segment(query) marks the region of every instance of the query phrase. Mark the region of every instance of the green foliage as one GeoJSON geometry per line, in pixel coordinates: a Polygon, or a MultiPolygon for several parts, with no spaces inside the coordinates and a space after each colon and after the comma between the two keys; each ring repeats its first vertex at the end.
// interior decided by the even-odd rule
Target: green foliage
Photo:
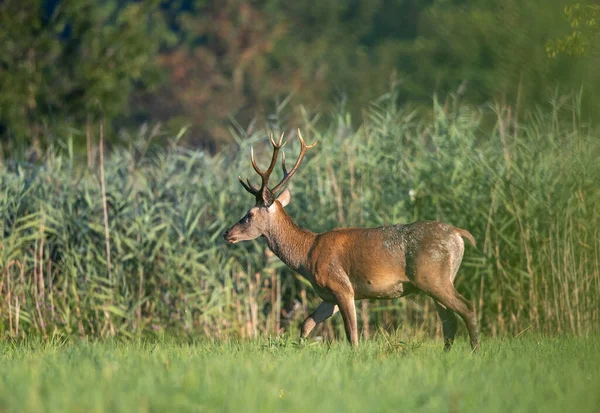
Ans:
{"type": "Polygon", "coordinates": [[[195,412],[201,411],[266,412],[299,411],[322,412],[342,411],[481,412],[547,413],[573,411],[584,413],[596,412],[600,397],[597,390],[600,383],[597,367],[600,362],[600,337],[584,338],[559,337],[555,339],[530,336],[515,339],[483,341],[481,353],[471,356],[466,345],[458,345],[451,353],[443,354],[438,343],[427,342],[390,349],[382,339],[362,343],[357,350],[343,344],[316,344],[300,347],[283,338],[281,346],[273,347],[263,340],[246,343],[233,341],[216,343],[198,342],[145,341],[130,343],[63,343],[60,338],[49,344],[32,341],[12,343],[0,341],[0,406],[7,411],[34,412],[137,412],[160,411],[195,412]]]}
{"type": "Polygon", "coordinates": [[[159,1],[132,2],[81,0],[66,0],[55,3],[54,9],[42,0],[8,0],[0,3],[0,41],[4,46],[0,59],[0,124],[2,136],[15,143],[42,144],[52,140],[55,135],[64,136],[72,125],[84,125],[90,117],[94,119],[102,115],[110,119],[126,113],[131,91],[137,88],[149,88],[159,81],[155,57],[166,34],[162,17],[156,10],[159,1]]]}
{"type": "Polygon", "coordinates": [[[537,0],[525,2],[516,0],[495,1],[437,2],[424,12],[418,36],[409,52],[412,74],[406,87],[410,96],[429,97],[432,86],[436,92],[444,95],[455,91],[463,99],[472,103],[491,102],[515,102],[517,111],[530,108],[545,101],[554,88],[559,87],[566,91],[585,89],[582,111],[588,116],[592,115],[597,104],[594,91],[600,86],[594,73],[599,61],[591,57],[567,64],[564,59],[549,60],[545,50],[545,45],[549,38],[556,37],[562,32],[562,19],[560,12],[563,2],[537,0]]]}
{"type": "MultiPolygon", "coordinates": [[[[116,149],[105,163],[107,208],[111,268],[107,263],[102,194],[97,167],[82,169],[70,153],[53,149],[41,166],[9,162],[0,173],[0,292],[0,331],[9,336],[51,335],[54,331],[94,336],[148,334],[167,330],[173,334],[234,335],[245,337],[279,331],[285,321],[293,332],[302,315],[319,301],[311,290],[265,250],[267,246],[260,240],[233,246],[225,245],[220,234],[240,218],[253,202],[237,181],[237,175],[254,177],[249,160],[249,145],[255,144],[259,160],[270,155],[265,133],[240,130],[236,131],[240,148],[214,156],[171,146],[164,150],[149,148],[144,137],[127,149],[116,149]],[[285,319],[298,300],[301,310],[285,319]]],[[[293,198],[288,212],[300,225],[319,232],[342,226],[373,226],[433,218],[470,230],[478,241],[478,250],[468,247],[457,283],[459,291],[477,303],[482,326],[487,334],[519,333],[525,328],[549,334],[560,332],[583,333],[596,330],[600,316],[596,298],[600,291],[600,209],[600,147],[596,132],[578,121],[578,111],[574,111],[570,122],[561,122],[559,105],[547,114],[540,109],[519,123],[507,106],[484,111],[450,101],[432,106],[433,118],[396,106],[396,90],[374,103],[360,128],[353,130],[345,114],[333,118],[325,132],[316,131],[308,119],[302,128],[308,141],[319,140],[291,184],[293,198]],[[483,134],[481,124],[488,115],[497,117],[492,132],[483,134]]],[[[422,298],[366,304],[371,309],[359,317],[366,332],[370,326],[419,328],[424,335],[437,335],[439,326],[430,299],[422,298]]],[[[337,335],[339,320],[325,327],[327,336],[337,335]]],[[[286,148],[290,159],[298,148],[295,138],[286,148]]]]}
{"type": "Polygon", "coordinates": [[[600,86],[596,72],[599,63],[597,57],[589,56],[576,62],[561,59],[549,60],[544,47],[549,39],[563,34],[563,19],[561,15],[565,0],[506,1],[502,0],[484,1],[471,0],[467,1],[388,1],[322,2],[320,8],[301,2],[288,7],[272,5],[272,20],[284,22],[285,31],[274,45],[271,57],[277,64],[278,76],[293,77],[295,96],[309,107],[335,101],[341,95],[347,97],[347,107],[357,119],[366,103],[388,90],[391,84],[399,84],[398,100],[418,106],[429,106],[432,94],[457,93],[461,99],[474,104],[489,102],[516,102],[516,111],[527,109],[544,102],[557,86],[566,91],[585,89],[581,107],[587,117],[597,113],[596,92],[600,86]]]}
{"type": "Polygon", "coordinates": [[[572,30],[570,34],[563,38],[548,42],[546,49],[549,56],[555,58],[559,53],[564,53],[568,55],[574,55],[581,56],[588,52],[594,46],[593,41],[600,31],[600,5],[586,4],[575,3],[577,4],[565,7],[564,14],[570,25],[572,30]]]}
{"type": "MultiPolygon", "coordinates": [[[[491,102],[516,102],[517,116],[544,102],[557,87],[565,93],[582,90],[581,110],[584,118],[591,118],[599,110],[600,80],[596,74],[600,56],[593,52],[599,9],[594,5],[572,5],[566,0],[499,1],[361,0],[307,2],[230,0],[224,1],[74,1],[11,0],[0,3],[0,39],[6,50],[0,58],[0,134],[8,147],[70,135],[70,129],[83,130],[88,120],[103,112],[109,126],[122,130],[139,127],[142,122],[163,124],[170,131],[188,127],[184,142],[209,148],[214,152],[232,140],[228,131],[232,117],[244,125],[267,117],[282,98],[292,96],[297,104],[325,113],[343,102],[357,127],[366,105],[393,86],[400,86],[398,101],[429,109],[432,94],[456,93],[464,101],[475,105],[491,102]],[[573,34],[563,37],[566,27],[562,13],[565,6],[573,34]],[[575,61],[561,54],[585,50],[591,51],[575,61]],[[59,4],[53,10],[47,4],[59,4]]],[[[84,135],[74,135],[75,149],[83,147],[84,135]]],[[[288,113],[293,123],[302,121],[302,112],[288,113]]]]}

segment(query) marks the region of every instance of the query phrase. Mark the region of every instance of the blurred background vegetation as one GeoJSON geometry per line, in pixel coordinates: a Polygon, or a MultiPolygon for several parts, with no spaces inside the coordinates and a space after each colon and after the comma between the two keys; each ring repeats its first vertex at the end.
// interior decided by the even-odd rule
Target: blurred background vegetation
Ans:
{"type": "MultiPolygon", "coordinates": [[[[599,109],[600,84],[598,47],[593,39],[598,30],[598,6],[563,0],[323,0],[316,3],[275,0],[107,0],[5,0],[0,3],[0,41],[4,48],[0,57],[0,139],[4,149],[47,147],[48,143],[73,137],[76,150],[85,149],[85,126],[104,116],[112,143],[126,143],[130,132],[144,123],[160,126],[169,133],[188,126],[183,143],[215,150],[232,140],[229,130],[231,118],[246,126],[254,119],[265,122],[279,102],[288,98],[316,113],[327,113],[342,104],[358,125],[362,109],[396,84],[399,103],[430,109],[432,96],[456,93],[463,101],[477,105],[492,101],[511,102],[520,113],[548,100],[558,88],[563,95],[582,90],[581,108],[584,118],[594,115],[599,109]]],[[[289,114],[290,125],[300,119],[298,109],[289,114]]]]}

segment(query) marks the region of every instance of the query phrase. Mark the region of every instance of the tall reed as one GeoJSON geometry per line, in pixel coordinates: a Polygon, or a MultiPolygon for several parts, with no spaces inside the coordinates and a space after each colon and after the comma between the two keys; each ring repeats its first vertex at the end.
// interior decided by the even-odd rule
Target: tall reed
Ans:
{"type": "MultiPolygon", "coordinates": [[[[253,201],[237,183],[237,175],[253,177],[248,148],[254,144],[260,164],[267,161],[269,149],[265,131],[250,133],[235,129],[238,145],[217,156],[172,145],[161,149],[150,147],[143,136],[126,149],[115,149],[100,163],[92,154],[80,160],[67,148],[50,150],[40,165],[6,160],[0,167],[0,333],[1,337],[48,336],[61,333],[100,337],[159,333],[249,337],[297,329],[298,322],[319,302],[310,286],[269,253],[263,240],[230,246],[222,242],[221,233],[244,214],[253,201]]],[[[472,231],[478,242],[478,249],[467,247],[456,288],[476,302],[483,331],[488,335],[520,334],[525,332],[586,334],[600,326],[600,188],[600,141],[596,132],[580,122],[574,109],[572,122],[561,122],[560,108],[534,112],[518,123],[509,106],[475,108],[447,102],[423,113],[396,106],[393,93],[380,98],[365,114],[359,129],[354,129],[345,116],[333,116],[326,128],[315,128],[309,119],[302,127],[308,141],[319,140],[290,185],[293,197],[288,213],[301,225],[317,232],[340,226],[374,226],[425,219],[441,220],[472,231]],[[483,125],[492,113],[494,127],[483,125]]],[[[437,336],[441,331],[431,301],[424,296],[400,300],[364,302],[357,307],[363,334],[402,327],[402,331],[437,336]]],[[[321,335],[340,335],[341,323],[334,319],[321,328],[321,335]]],[[[298,149],[292,133],[287,155],[292,158],[298,149]]]]}

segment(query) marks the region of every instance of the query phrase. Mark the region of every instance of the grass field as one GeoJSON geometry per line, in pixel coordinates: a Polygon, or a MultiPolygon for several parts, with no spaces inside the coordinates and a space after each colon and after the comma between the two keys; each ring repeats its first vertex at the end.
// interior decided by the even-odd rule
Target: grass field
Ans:
{"type": "Polygon", "coordinates": [[[357,351],[342,342],[316,342],[299,345],[292,340],[276,339],[251,342],[141,343],[63,343],[59,341],[0,344],[0,412],[55,412],[220,411],[253,412],[289,411],[328,412],[432,411],[439,412],[598,412],[600,404],[600,337],[576,338],[569,337],[553,338],[525,337],[484,341],[481,353],[472,355],[463,340],[448,354],[441,352],[441,342],[405,343],[381,335],[376,339],[364,342],[357,351]]]}

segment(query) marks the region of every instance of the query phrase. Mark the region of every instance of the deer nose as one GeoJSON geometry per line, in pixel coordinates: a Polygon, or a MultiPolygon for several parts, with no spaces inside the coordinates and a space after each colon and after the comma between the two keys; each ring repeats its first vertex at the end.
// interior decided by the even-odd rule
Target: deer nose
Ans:
{"type": "Polygon", "coordinates": [[[231,235],[230,233],[231,229],[228,229],[223,233],[223,237],[226,242],[231,243],[233,242],[233,240],[230,235],[231,235]]]}

